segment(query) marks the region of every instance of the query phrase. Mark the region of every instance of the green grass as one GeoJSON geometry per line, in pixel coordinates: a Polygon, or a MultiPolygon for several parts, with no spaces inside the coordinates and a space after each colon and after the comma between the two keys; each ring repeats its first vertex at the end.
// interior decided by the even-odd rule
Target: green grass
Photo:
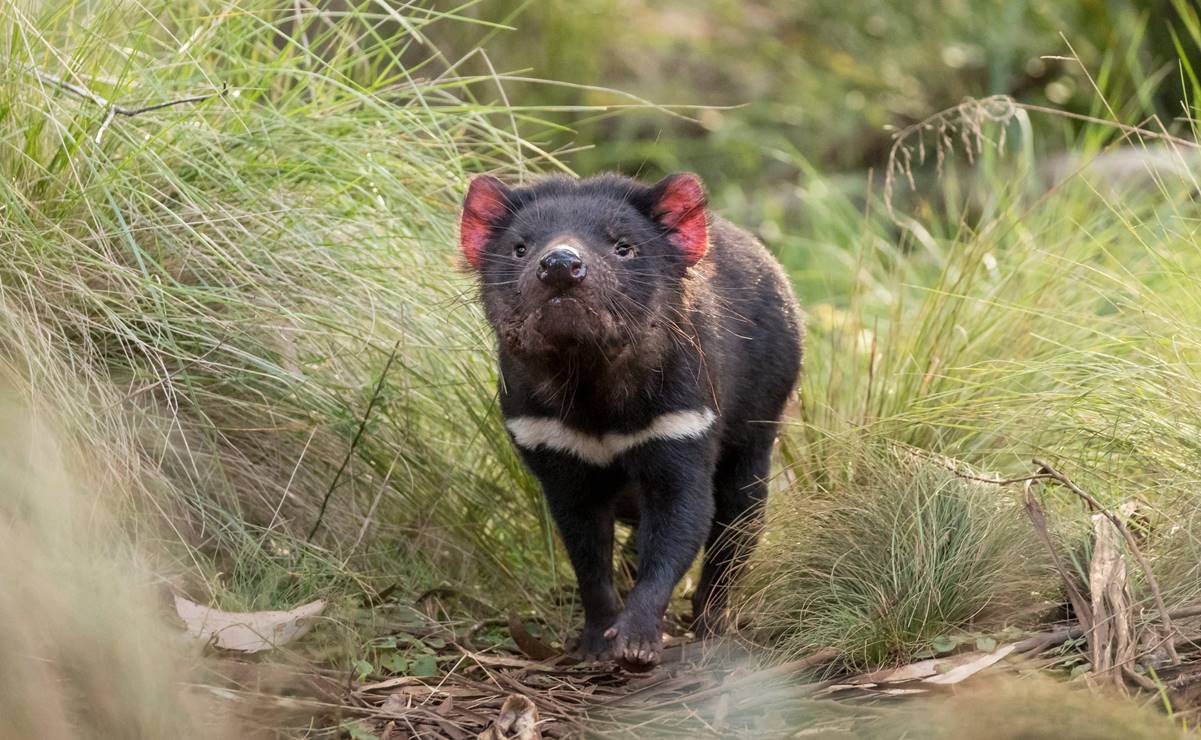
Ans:
{"type": "Polygon", "coordinates": [[[424,24],[455,21],[421,9],[388,13],[369,2],[340,14],[278,11],[273,3],[158,2],[141,8],[108,3],[10,5],[0,16],[4,58],[0,78],[0,209],[6,221],[0,258],[0,329],[3,360],[53,403],[70,409],[84,442],[117,452],[99,458],[143,475],[148,494],[128,502],[148,528],[138,536],[161,540],[187,573],[196,596],[240,606],[279,606],[315,591],[400,585],[417,592],[432,578],[518,594],[553,577],[551,539],[533,486],[517,465],[496,418],[490,345],[454,247],[455,208],[468,173],[484,169],[512,171],[538,163],[522,153],[499,108],[474,101],[471,84],[420,41],[424,24]],[[106,121],[106,109],[49,81],[52,75],[128,107],[228,90],[202,102],[106,121]],[[330,489],[372,400],[378,377],[392,354],[395,359],[345,471],[330,489]],[[312,544],[304,541],[328,492],[330,504],[312,544]]]}
{"type": "Polygon", "coordinates": [[[746,576],[752,593],[746,600],[745,620],[755,626],[757,641],[772,649],[799,656],[830,647],[838,648],[847,667],[867,669],[910,659],[938,638],[956,634],[967,628],[1002,628],[1005,616],[1026,611],[1056,592],[1045,565],[1045,553],[1030,547],[1029,530],[1020,505],[999,495],[994,486],[966,481],[941,465],[908,450],[862,450],[830,465],[825,482],[815,491],[795,494],[777,505],[769,536],[746,576]]]}
{"type": "Polygon", "coordinates": [[[5,717],[0,738],[95,738],[133,736],[152,738],[228,736],[227,710],[199,696],[188,696],[183,684],[196,673],[197,655],[181,651],[178,636],[158,615],[154,600],[155,574],[149,562],[130,543],[104,502],[119,494],[130,481],[94,475],[96,460],[81,457],[58,437],[57,420],[43,408],[35,415],[12,397],[27,390],[2,373],[0,379],[4,423],[0,425],[0,580],[5,585],[0,591],[0,712],[5,717]]]}
{"type": "MultiPolygon", "coordinates": [[[[1142,187],[1119,192],[1080,175],[1047,192],[1034,177],[1025,149],[1006,161],[986,161],[966,184],[964,172],[948,175],[942,196],[950,202],[916,226],[902,210],[896,223],[874,202],[860,220],[859,244],[849,252],[853,286],[830,303],[811,307],[809,353],[800,418],[785,439],[784,458],[799,495],[818,497],[787,505],[778,532],[802,531],[780,569],[785,580],[810,572],[804,587],[774,590],[786,614],[805,601],[821,605],[808,613],[823,629],[794,624],[801,647],[813,647],[824,638],[845,646],[865,664],[911,655],[922,639],[965,619],[990,591],[978,587],[947,601],[913,588],[921,604],[937,603],[933,618],[908,619],[903,610],[871,611],[860,602],[847,616],[833,606],[848,601],[847,584],[856,584],[883,600],[891,592],[877,585],[898,583],[892,568],[871,565],[917,558],[924,543],[900,536],[914,527],[905,517],[890,523],[900,502],[884,501],[922,483],[913,471],[897,475],[892,488],[845,502],[854,513],[814,532],[811,511],[843,491],[848,451],[901,444],[983,470],[1018,476],[1032,471],[1032,457],[1047,457],[1109,506],[1126,500],[1141,500],[1150,540],[1159,554],[1172,603],[1195,601],[1200,593],[1188,556],[1195,551],[1196,483],[1201,473],[1196,408],[1198,390],[1197,211],[1191,174],[1159,175],[1142,187]],[[865,542],[858,566],[834,558],[851,542],[865,542]],[[989,201],[968,218],[962,205],[982,197],[989,201]],[[811,575],[812,567],[829,578],[824,586],[811,575]],[[890,648],[869,653],[863,646],[879,644],[890,648]],[[917,551],[897,547],[896,537],[917,551]],[[900,225],[899,239],[887,236],[900,225]]],[[[1082,548],[1083,516],[1073,496],[1048,488],[1044,499],[1069,551],[1082,548]]],[[[979,575],[993,587],[1006,587],[994,560],[952,558],[932,571],[967,586],[979,575]]],[[[1086,131],[1080,150],[1095,149],[1107,134],[1116,147],[1114,130],[1101,126],[1086,131]]],[[[990,495],[1011,507],[1020,498],[1020,486],[991,491],[990,495]]],[[[1027,525],[1007,534],[1021,548],[1037,547],[1027,525]]],[[[995,522],[987,515],[966,526],[983,541],[995,522]]],[[[1186,162],[1193,149],[1173,143],[1167,149],[1186,162]]],[[[1149,606],[1151,594],[1140,580],[1136,594],[1149,606]]],[[[1143,149],[1135,135],[1131,152],[1143,149]]]]}

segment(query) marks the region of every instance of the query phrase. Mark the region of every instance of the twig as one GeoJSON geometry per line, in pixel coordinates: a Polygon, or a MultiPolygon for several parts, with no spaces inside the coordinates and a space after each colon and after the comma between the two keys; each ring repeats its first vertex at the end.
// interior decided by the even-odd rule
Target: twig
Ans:
{"type": "Polygon", "coordinates": [[[1083,634],[1091,634],[1093,627],[1093,616],[1089,601],[1084,598],[1062,560],[1049,534],[1044,511],[1031,490],[1028,481],[1024,493],[1024,501],[1026,510],[1037,535],[1051,556],[1054,566],[1059,573],[1063,581],[1083,634]]]}
{"type": "Polygon", "coordinates": [[[1030,481],[1050,479],[1052,476],[1045,473],[1035,473],[1027,475],[1009,478],[995,478],[967,473],[947,467],[948,469],[958,477],[968,480],[992,484],[1000,486],[1007,486],[1030,481]]]}
{"type": "Polygon", "coordinates": [[[943,468],[962,479],[1000,486],[1006,486],[1033,480],[1050,479],[1050,475],[1044,472],[1037,472],[1016,477],[1004,478],[997,476],[986,476],[960,469],[967,464],[951,457],[912,447],[904,447],[905,451],[915,457],[925,461],[931,462],[943,468]]]}
{"type": "Polygon", "coordinates": [[[384,367],[378,379],[373,392],[351,444],[324,497],[316,519],[306,538],[306,542],[311,542],[322,523],[329,502],[342,474],[348,465],[362,437],[371,414],[381,394],[385,380],[398,352],[400,344],[398,340],[394,346],[384,367]]]}
{"type": "Polygon", "coordinates": [[[54,75],[35,68],[31,72],[42,81],[49,83],[105,109],[105,117],[95,137],[96,144],[100,143],[101,138],[116,116],[131,117],[171,107],[202,102],[211,98],[225,95],[228,89],[227,83],[223,83],[221,89],[215,92],[190,96],[132,108],[118,105],[89,89],[54,75]]]}
{"type": "MultiPolygon", "coordinates": [[[[1027,653],[1037,653],[1060,644],[1064,642],[1084,636],[1084,632],[1077,624],[1030,635],[1015,644],[1014,653],[1018,654],[1027,653]]],[[[1201,616],[1201,604],[1194,604],[1171,610],[1169,614],[1173,620],[1177,620],[1201,616]]],[[[1189,638],[1182,637],[1177,640],[1177,644],[1195,641],[1189,638]]]]}
{"type": "Polygon", "coordinates": [[[1167,608],[1160,588],[1149,563],[1139,548],[1135,539],[1122,519],[1105,508],[1092,496],[1084,491],[1066,476],[1042,460],[1035,458],[1033,462],[1039,469],[1064,486],[1087,503],[1093,511],[1104,515],[1121,533],[1128,547],[1138,562],[1146,577],[1148,586],[1152,593],[1165,633],[1165,646],[1172,664],[1179,665],[1181,661],[1172,640],[1175,633],[1170,614],[1167,608]]]}
{"type": "MultiPolygon", "coordinates": [[[[1121,518],[1106,509],[1092,496],[1083,490],[1065,475],[1040,458],[1033,458],[1033,464],[1039,469],[1035,473],[1013,478],[990,478],[961,471],[947,462],[937,461],[955,475],[962,478],[1002,486],[1037,480],[1053,480],[1062,485],[1085,502],[1093,512],[1102,514],[1117,528],[1145,575],[1165,632],[1164,644],[1173,665],[1181,663],[1172,638],[1175,633],[1171,617],[1150,564],[1142,553],[1129,529],[1121,518]]],[[[1027,489],[1026,498],[1027,510],[1040,536],[1050,551],[1057,567],[1069,588],[1069,596],[1078,612],[1077,598],[1083,603],[1083,597],[1068,578],[1046,532],[1044,514],[1027,489]]]]}
{"type": "Polygon", "coordinates": [[[1161,689],[1154,681],[1140,674],[1128,665],[1121,666],[1121,674],[1145,690],[1157,692],[1161,689]]]}

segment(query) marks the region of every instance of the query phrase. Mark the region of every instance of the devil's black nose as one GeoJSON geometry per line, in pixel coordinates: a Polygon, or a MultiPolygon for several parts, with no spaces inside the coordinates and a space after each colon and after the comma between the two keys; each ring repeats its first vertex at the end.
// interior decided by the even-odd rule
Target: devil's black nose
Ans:
{"type": "Polygon", "coordinates": [[[585,279],[587,270],[579,254],[574,248],[564,246],[554,248],[545,254],[539,262],[537,277],[543,282],[553,287],[564,289],[578,284],[585,279]]]}

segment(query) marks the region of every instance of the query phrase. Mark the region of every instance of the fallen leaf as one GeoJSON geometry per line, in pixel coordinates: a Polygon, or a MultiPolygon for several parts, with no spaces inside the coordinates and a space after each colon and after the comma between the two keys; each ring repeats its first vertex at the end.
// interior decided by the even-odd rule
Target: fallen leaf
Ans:
{"type": "Polygon", "coordinates": [[[862,678],[866,681],[874,683],[895,683],[920,679],[936,675],[940,666],[946,665],[948,661],[944,659],[926,659],[890,670],[868,674],[862,678]]]}
{"type": "Polygon", "coordinates": [[[835,684],[827,687],[822,693],[834,693],[842,691],[854,689],[858,690],[874,688],[877,684],[873,683],[849,683],[845,684],[835,684]]]}
{"type": "Polygon", "coordinates": [[[379,707],[377,711],[381,714],[389,716],[401,716],[406,710],[410,708],[410,703],[404,695],[398,693],[389,695],[379,707]]]}
{"type": "Polygon", "coordinates": [[[418,684],[424,685],[420,678],[409,676],[400,676],[374,683],[361,686],[357,689],[357,693],[364,693],[389,689],[400,686],[418,684]]]}
{"type": "Polygon", "coordinates": [[[478,735],[477,740],[541,740],[542,736],[537,726],[538,720],[537,708],[532,700],[520,694],[513,694],[506,698],[495,721],[483,732],[478,735]]]}
{"type": "Polygon", "coordinates": [[[984,654],[943,674],[924,679],[925,683],[949,685],[958,683],[998,662],[1015,649],[1017,643],[1011,643],[991,653],[984,654]]]}
{"type": "Polygon", "coordinates": [[[528,657],[534,660],[541,661],[556,657],[562,653],[548,645],[542,640],[530,633],[524,622],[516,614],[510,614],[508,620],[510,634],[520,651],[528,657]]]}
{"type": "Polygon", "coordinates": [[[175,603],[177,614],[185,623],[188,633],[222,649],[253,653],[278,647],[293,641],[307,632],[312,627],[312,619],[320,614],[327,605],[322,598],[288,611],[228,612],[202,606],[176,594],[175,603]]]}

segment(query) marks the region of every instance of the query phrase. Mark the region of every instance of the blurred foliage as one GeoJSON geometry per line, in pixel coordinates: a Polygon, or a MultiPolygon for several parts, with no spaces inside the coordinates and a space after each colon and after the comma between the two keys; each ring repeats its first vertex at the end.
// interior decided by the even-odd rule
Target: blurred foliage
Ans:
{"type": "MultiPolygon", "coordinates": [[[[877,166],[890,141],[886,127],[908,124],[970,96],[1009,94],[1023,101],[1104,115],[1089,78],[1090,73],[1118,114],[1151,111],[1167,122],[1182,115],[1183,90],[1172,33],[1184,6],[1165,0],[922,0],[911,4],[834,0],[703,0],[699,2],[628,0],[539,0],[513,12],[511,3],[485,0],[470,11],[479,18],[508,22],[516,33],[463,32],[471,26],[447,26],[460,37],[445,41],[461,54],[482,40],[493,69],[500,73],[522,71],[556,82],[609,87],[664,104],[741,107],[700,112],[695,123],[673,120],[655,112],[615,116],[580,110],[561,111],[561,121],[573,127],[576,144],[591,147],[574,158],[581,173],[610,168],[653,175],[679,168],[693,168],[712,179],[750,183],[793,177],[795,165],[777,153],[796,151],[825,171],[877,166]]],[[[525,105],[594,106],[625,102],[612,93],[560,84],[505,84],[509,98],[525,105]]],[[[488,72],[486,61],[469,59],[477,71],[488,72]]]]}
{"type": "MultiPolygon", "coordinates": [[[[652,2],[643,0],[541,0],[516,6],[499,0],[485,0],[466,11],[477,18],[509,25],[512,32],[486,26],[448,25],[437,42],[468,71],[498,77],[495,96],[527,107],[548,106],[560,129],[513,124],[549,149],[578,148],[567,161],[582,175],[611,168],[650,179],[680,168],[699,172],[710,187],[712,200],[727,216],[756,231],[780,255],[795,278],[816,268],[811,251],[846,253],[852,243],[811,226],[805,213],[834,193],[851,198],[850,214],[862,213],[869,186],[879,187],[893,128],[908,125],[968,98],[1005,93],[1023,102],[1131,123],[1153,115],[1175,130],[1185,129],[1194,88],[1187,69],[1201,70],[1201,48],[1190,35],[1197,15],[1189,0],[925,0],[908,4],[827,0],[719,0],[652,2]],[[681,118],[648,108],[630,110],[622,92],[663,105],[711,107],[680,109],[681,118]]],[[[1033,122],[1039,148],[1054,151],[1078,147],[1082,122],[1045,118],[1033,122]]],[[[823,300],[840,293],[840,286],[824,286],[806,294],[802,297],[823,300]]]]}

